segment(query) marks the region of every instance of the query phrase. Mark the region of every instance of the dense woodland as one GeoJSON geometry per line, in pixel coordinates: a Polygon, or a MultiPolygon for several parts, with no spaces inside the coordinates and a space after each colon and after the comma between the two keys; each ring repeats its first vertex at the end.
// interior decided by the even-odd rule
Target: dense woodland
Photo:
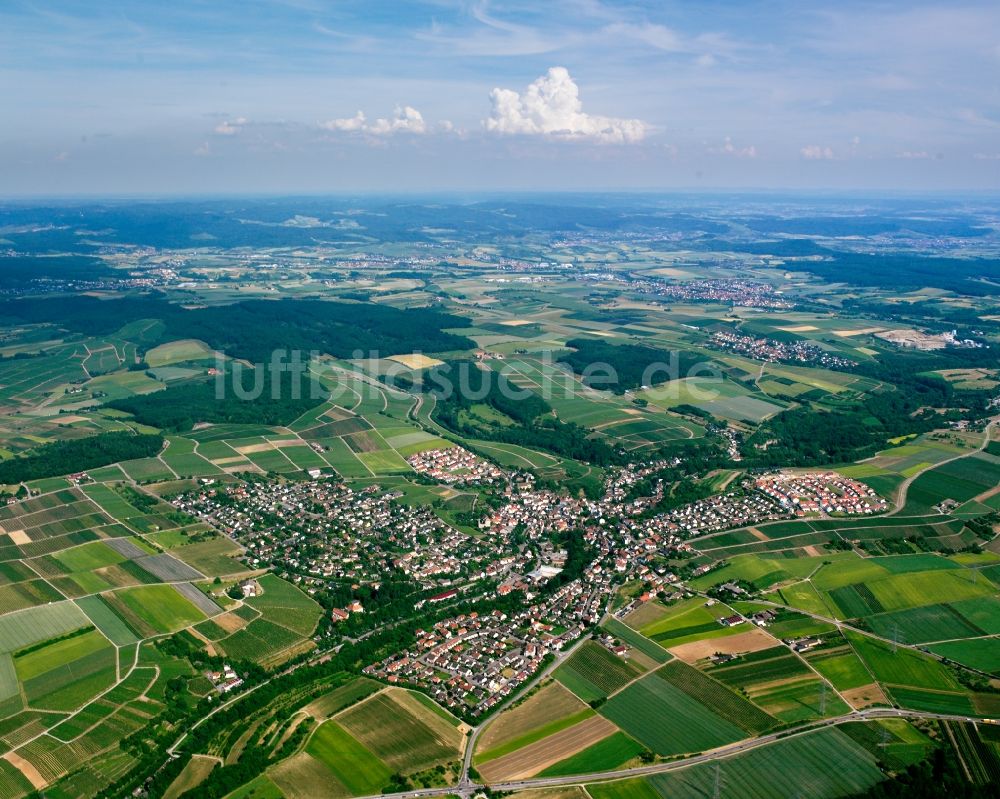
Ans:
{"type": "Polygon", "coordinates": [[[220,375],[221,389],[216,381],[195,382],[174,386],[158,392],[133,396],[109,402],[107,407],[130,413],[141,423],[172,432],[188,431],[199,422],[241,424],[286,425],[322,402],[326,394],[320,383],[303,375],[287,371],[275,372],[259,367],[256,369],[238,369],[232,373],[220,375]],[[235,390],[234,385],[242,386],[243,397],[235,390]]]}
{"type": "Polygon", "coordinates": [[[320,352],[343,358],[355,357],[359,350],[364,356],[461,350],[475,346],[468,338],[444,332],[445,328],[465,327],[468,321],[451,314],[428,308],[401,309],[379,304],[312,300],[252,300],[221,306],[185,309],[154,294],[143,297],[102,300],[86,296],[66,298],[12,300],[0,304],[0,319],[36,323],[48,323],[83,335],[108,335],[130,322],[145,319],[157,319],[164,323],[156,339],[145,343],[149,347],[165,341],[196,338],[231,356],[257,363],[270,362],[274,351],[320,352]]]}
{"type": "Polygon", "coordinates": [[[596,339],[577,338],[567,341],[567,346],[573,350],[560,356],[560,361],[569,365],[575,373],[582,376],[582,382],[595,389],[608,390],[621,395],[628,390],[633,390],[645,384],[653,385],[684,377],[697,365],[704,362],[703,357],[689,351],[670,351],[642,345],[625,344],[615,345],[596,339]],[[608,365],[613,369],[614,379],[609,379],[609,372],[600,365],[608,365]]]}
{"type": "Polygon", "coordinates": [[[0,462],[0,484],[11,484],[97,468],[121,461],[154,456],[160,451],[163,445],[163,436],[150,434],[136,434],[129,432],[111,432],[80,439],[53,442],[39,447],[30,455],[17,457],[0,462]]]}

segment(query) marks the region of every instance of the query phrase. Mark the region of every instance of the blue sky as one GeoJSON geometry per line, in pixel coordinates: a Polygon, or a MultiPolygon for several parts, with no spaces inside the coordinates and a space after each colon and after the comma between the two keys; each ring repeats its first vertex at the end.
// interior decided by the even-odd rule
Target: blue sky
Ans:
{"type": "Polygon", "coordinates": [[[1000,189],[1000,3],[895,2],[613,2],[566,0],[543,2],[354,2],[350,0],[173,0],[162,2],[3,0],[0,11],[0,195],[141,194],[389,190],[728,187],[934,190],[1000,189]]]}

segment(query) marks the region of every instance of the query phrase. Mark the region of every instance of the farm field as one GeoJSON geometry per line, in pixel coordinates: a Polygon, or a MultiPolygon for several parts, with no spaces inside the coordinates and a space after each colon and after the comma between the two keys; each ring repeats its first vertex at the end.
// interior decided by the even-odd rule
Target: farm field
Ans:
{"type": "Polygon", "coordinates": [[[657,754],[666,756],[680,753],[702,751],[747,737],[744,731],[664,678],[658,671],[644,677],[607,701],[600,709],[600,713],[615,723],[624,731],[657,754]],[[657,721],[667,717],[675,721],[670,725],[663,725],[657,721]]]}
{"type": "MultiPolygon", "coordinates": [[[[876,765],[874,756],[839,729],[816,732],[777,742],[718,762],[720,799],[768,799],[775,796],[800,796],[804,799],[827,799],[863,791],[881,780],[883,775],[876,765]]],[[[623,799],[628,796],[643,799],[700,799],[713,793],[716,782],[716,767],[712,765],[696,765],[678,771],[634,781],[588,785],[587,790],[594,799],[623,799]]]]}
{"type": "Polygon", "coordinates": [[[568,661],[557,669],[554,675],[557,680],[586,702],[602,699],[620,689],[643,672],[634,662],[629,662],[615,655],[599,644],[588,640],[568,661]]]}
{"type": "Polygon", "coordinates": [[[403,691],[397,689],[377,694],[346,710],[336,717],[337,724],[386,765],[392,773],[408,773],[457,759],[461,754],[464,737],[457,727],[442,718],[403,691]]]}
{"type": "Polygon", "coordinates": [[[477,741],[477,761],[482,762],[497,757],[532,743],[550,733],[566,727],[592,714],[587,705],[559,682],[553,681],[546,684],[522,702],[503,712],[492,721],[477,741]]]}

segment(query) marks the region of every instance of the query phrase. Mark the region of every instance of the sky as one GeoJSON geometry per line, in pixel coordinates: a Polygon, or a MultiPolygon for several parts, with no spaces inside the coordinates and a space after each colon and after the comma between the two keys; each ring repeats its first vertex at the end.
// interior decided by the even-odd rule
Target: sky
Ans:
{"type": "Polygon", "coordinates": [[[0,196],[155,195],[371,191],[762,188],[811,190],[976,191],[1000,189],[1000,2],[812,2],[808,0],[635,0],[455,1],[317,0],[100,0],[1,0],[0,5],[0,196]]]}

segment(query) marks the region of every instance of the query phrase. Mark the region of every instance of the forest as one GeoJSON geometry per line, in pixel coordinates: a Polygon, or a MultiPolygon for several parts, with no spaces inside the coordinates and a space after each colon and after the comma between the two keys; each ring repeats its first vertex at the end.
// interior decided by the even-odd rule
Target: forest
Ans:
{"type": "Polygon", "coordinates": [[[383,357],[402,353],[462,350],[475,345],[463,336],[442,332],[447,328],[461,328],[467,321],[449,313],[427,308],[398,309],[387,305],[303,299],[251,300],[226,305],[188,309],[166,301],[161,295],[151,294],[143,297],[102,300],[90,297],[9,300],[0,304],[0,319],[32,323],[47,323],[83,335],[109,335],[133,320],[158,319],[164,324],[156,340],[144,342],[146,346],[181,339],[199,339],[231,356],[257,363],[269,362],[274,351],[320,352],[342,358],[354,357],[359,350],[366,358],[374,352],[383,357]]]}
{"type": "Polygon", "coordinates": [[[111,432],[85,438],[52,442],[35,449],[32,454],[13,458],[0,462],[0,483],[9,484],[89,470],[121,461],[155,456],[163,446],[163,437],[155,434],[137,434],[129,432],[111,432]]]}
{"type": "Polygon", "coordinates": [[[216,380],[186,383],[148,394],[132,396],[108,402],[107,406],[133,415],[138,422],[172,432],[188,431],[198,422],[240,424],[285,425],[323,401],[327,393],[320,383],[301,374],[288,371],[274,372],[263,367],[250,370],[240,368],[219,377],[222,381],[221,392],[216,380]],[[238,393],[233,387],[238,384],[244,390],[238,393]]]}
{"type": "Polygon", "coordinates": [[[647,346],[628,344],[613,345],[603,341],[592,339],[579,338],[568,340],[566,346],[573,350],[560,356],[560,361],[569,365],[575,373],[582,376],[582,382],[594,389],[609,390],[620,395],[646,384],[651,385],[662,383],[685,376],[698,364],[704,362],[704,357],[690,351],[669,351],[647,346]],[[603,366],[610,366],[613,371],[613,378],[603,366]]]}

